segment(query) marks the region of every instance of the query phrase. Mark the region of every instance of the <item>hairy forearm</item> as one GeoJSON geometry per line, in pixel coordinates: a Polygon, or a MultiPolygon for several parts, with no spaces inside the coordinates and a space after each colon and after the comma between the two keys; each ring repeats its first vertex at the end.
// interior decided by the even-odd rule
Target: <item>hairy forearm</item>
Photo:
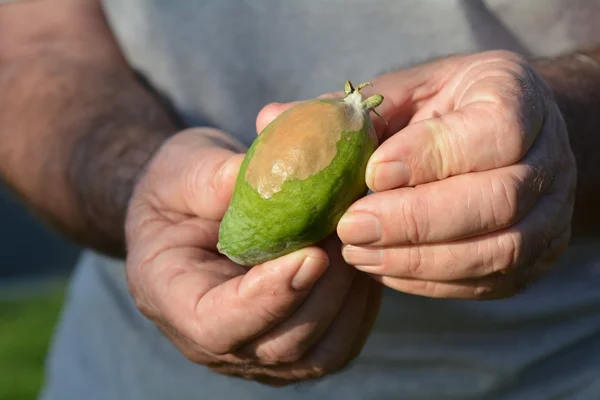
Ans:
{"type": "Polygon", "coordinates": [[[137,177],[147,161],[164,140],[182,127],[154,94],[142,85],[124,64],[87,62],[83,59],[70,57],[58,51],[47,51],[0,65],[0,176],[34,213],[81,245],[115,256],[124,256],[124,218],[130,194],[137,177]]]}
{"type": "Polygon", "coordinates": [[[533,63],[534,68],[540,73],[553,90],[556,100],[565,120],[569,133],[571,147],[576,159],[578,173],[576,197],[572,227],[572,234],[573,238],[582,237],[597,237],[600,233],[600,208],[597,203],[600,196],[600,158],[597,151],[600,146],[600,49],[546,60],[539,60],[533,63]]]}

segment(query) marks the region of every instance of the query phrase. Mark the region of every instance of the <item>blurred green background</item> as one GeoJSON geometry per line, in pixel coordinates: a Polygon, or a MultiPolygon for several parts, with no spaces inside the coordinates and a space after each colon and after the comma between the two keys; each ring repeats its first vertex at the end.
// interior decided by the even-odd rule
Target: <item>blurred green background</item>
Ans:
{"type": "Polygon", "coordinates": [[[14,200],[4,188],[0,186],[0,250],[2,254],[0,264],[0,400],[32,400],[37,398],[42,383],[45,358],[55,325],[57,322],[65,291],[66,282],[80,250],[44,227],[23,207],[14,200]]]}
{"type": "Polygon", "coordinates": [[[5,299],[0,301],[0,400],[25,400],[36,399],[43,381],[43,371],[45,358],[53,329],[57,320],[63,297],[63,285],[56,285],[56,287],[43,289],[44,293],[17,299],[5,299]]]}

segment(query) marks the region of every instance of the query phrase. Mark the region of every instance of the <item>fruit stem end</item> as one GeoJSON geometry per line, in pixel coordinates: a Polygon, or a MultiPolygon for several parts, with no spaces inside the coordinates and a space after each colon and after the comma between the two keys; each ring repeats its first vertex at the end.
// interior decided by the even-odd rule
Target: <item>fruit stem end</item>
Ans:
{"type": "MultiPolygon", "coordinates": [[[[365,99],[360,102],[362,107],[366,110],[374,113],[387,125],[387,121],[374,109],[377,107],[383,102],[384,98],[382,95],[376,94],[365,99]]],[[[345,97],[347,97],[352,95],[357,96],[362,100],[362,95],[360,94],[360,90],[367,86],[373,86],[372,82],[364,82],[360,84],[355,88],[350,81],[346,81],[344,89],[345,97]]]]}

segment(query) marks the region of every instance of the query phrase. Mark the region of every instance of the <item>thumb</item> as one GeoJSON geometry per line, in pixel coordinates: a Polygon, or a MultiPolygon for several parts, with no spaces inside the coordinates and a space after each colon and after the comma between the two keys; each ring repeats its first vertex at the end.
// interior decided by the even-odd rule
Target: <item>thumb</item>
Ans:
{"type": "MultiPolygon", "coordinates": [[[[313,286],[328,268],[329,261],[326,253],[318,247],[308,247],[282,257],[251,268],[246,274],[238,276],[216,285],[207,282],[207,277],[215,275],[204,272],[190,273],[178,288],[171,288],[171,294],[161,293],[158,297],[172,299],[166,306],[171,310],[164,315],[178,315],[185,314],[185,318],[178,318],[180,324],[172,323],[184,334],[206,350],[216,354],[228,354],[282,322],[295,312],[309,294],[313,286]],[[214,286],[205,293],[198,292],[210,286],[214,286]],[[196,304],[189,299],[199,299],[196,304]]],[[[208,268],[218,272],[223,267],[217,264],[208,268]]]]}
{"type": "Polygon", "coordinates": [[[180,133],[164,144],[149,167],[145,177],[145,189],[151,199],[159,200],[158,206],[167,210],[200,217],[211,220],[221,220],[229,204],[233,191],[235,183],[244,155],[235,152],[219,143],[227,139],[226,135],[219,131],[211,131],[206,134],[197,130],[180,133]],[[213,135],[219,134],[222,140],[206,139],[209,133],[213,135]]]}

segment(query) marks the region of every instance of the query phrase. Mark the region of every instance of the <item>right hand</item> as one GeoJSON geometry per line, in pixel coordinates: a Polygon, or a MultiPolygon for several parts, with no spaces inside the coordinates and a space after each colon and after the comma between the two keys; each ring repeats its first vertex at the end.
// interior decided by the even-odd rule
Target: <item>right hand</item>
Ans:
{"type": "Polygon", "coordinates": [[[243,156],[243,148],[222,132],[211,129],[189,129],[178,134],[166,142],[152,159],[136,187],[130,203],[126,224],[128,255],[126,269],[130,290],[141,312],[156,323],[187,358],[221,373],[279,386],[339,371],[359,354],[375,321],[381,297],[381,285],[345,263],[341,255],[341,245],[337,237],[330,238],[320,246],[312,246],[249,269],[236,264],[217,252],[216,247],[220,222],[228,206],[243,156]]]}

